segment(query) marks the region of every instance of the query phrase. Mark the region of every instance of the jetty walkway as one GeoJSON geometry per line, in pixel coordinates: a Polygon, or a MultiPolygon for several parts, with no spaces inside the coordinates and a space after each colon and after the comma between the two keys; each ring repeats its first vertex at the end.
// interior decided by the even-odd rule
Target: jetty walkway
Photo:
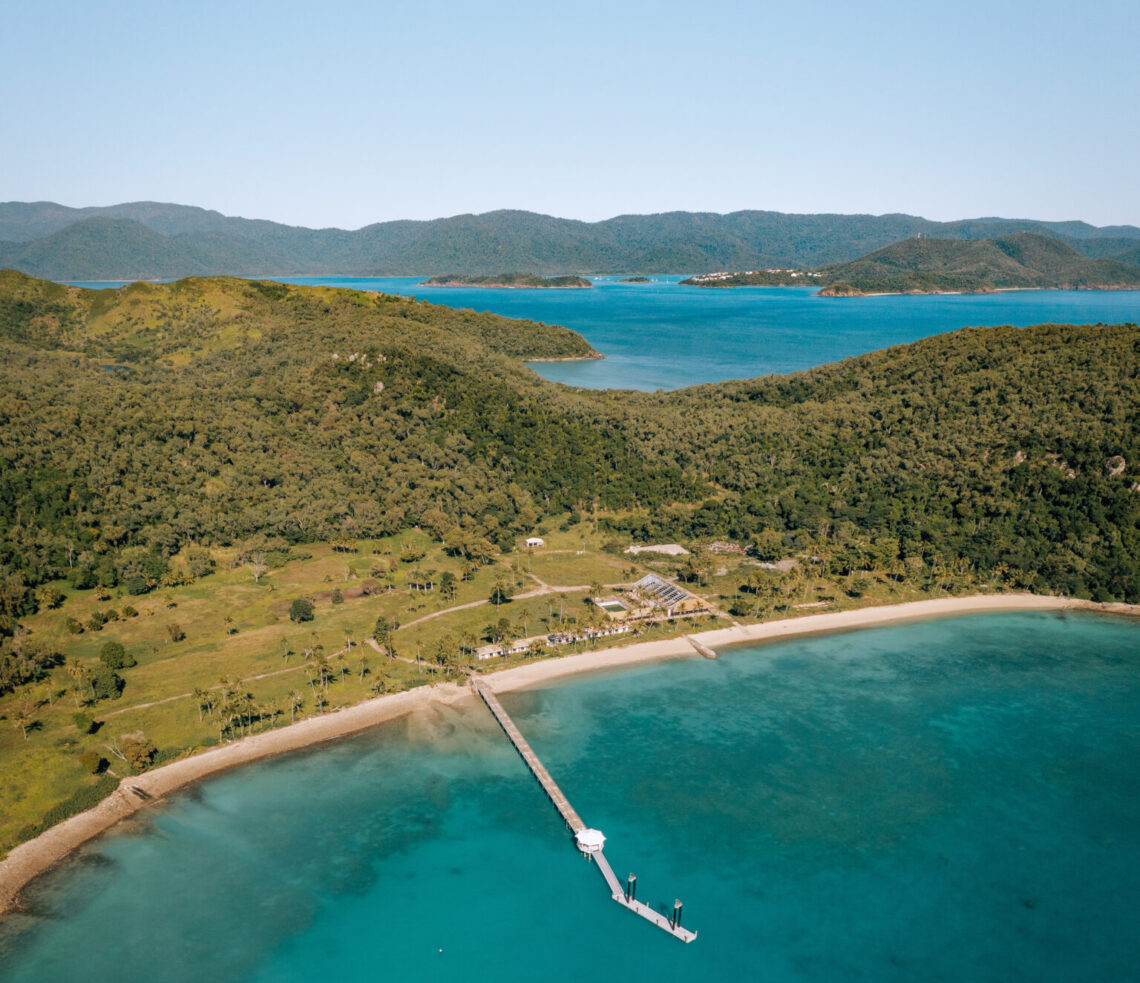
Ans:
{"type": "MultiPolygon", "coordinates": [[[[519,730],[496,696],[482,680],[473,677],[471,681],[473,687],[496,719],[571,831],[577,836],[581,833],[598,833],[587,827],[519,730]]],[[[636,878],[631,875],[627,887],[623,888],[600,848],[587,850],[582,845],[582,839],[578,838],[579,846],[597,865],[610,890],[612,899],[675,937],[687,943],[696,939],[697,933],[680,926],[681,902],[675,902],[673,917],[668,917],[635,898],[636,878]]]]}

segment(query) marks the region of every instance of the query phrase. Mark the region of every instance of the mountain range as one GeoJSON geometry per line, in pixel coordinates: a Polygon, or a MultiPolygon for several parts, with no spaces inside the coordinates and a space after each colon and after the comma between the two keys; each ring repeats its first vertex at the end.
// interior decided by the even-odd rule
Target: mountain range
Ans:
{"type": "Polygon", "coordinates": [[[57,280],[149,279],[195,275],[366,275],[491,274],[510,269],[538,273],[650,273],[776,267],[810,268],[847,262],[902,240],[921,236],[963,240],[988,239],[1025,231],[1061,241],[1089,259],[1140,257],[1140,228],[1133,226],[1096,227],[1086,223],[984,218],[942,223],[907,215],[788,214],[769,211],[741,211],[728,214],[682,212],[620,216],[593,223],[510,210],[421,221],[390,221],[352,230],[307,228],[229,216],[197,207],[141,201],[96,208],[73,208],[49,202],[0,202],[0,267],[57,280]]]}

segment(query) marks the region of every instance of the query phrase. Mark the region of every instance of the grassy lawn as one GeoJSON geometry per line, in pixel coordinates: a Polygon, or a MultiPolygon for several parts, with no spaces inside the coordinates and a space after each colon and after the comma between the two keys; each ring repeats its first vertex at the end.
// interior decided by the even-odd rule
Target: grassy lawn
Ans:
{"type": "Polygon", "coordinates": [[[554,552],[546,549],[531,551],[531,555],[523,558],[519,565],[550,586],[585,586],[595,582],[604,584],[627,583],[644,577],[644,568],[633,557],[617,556],[591,551],[583,553],[571,552],[554,552]]]}

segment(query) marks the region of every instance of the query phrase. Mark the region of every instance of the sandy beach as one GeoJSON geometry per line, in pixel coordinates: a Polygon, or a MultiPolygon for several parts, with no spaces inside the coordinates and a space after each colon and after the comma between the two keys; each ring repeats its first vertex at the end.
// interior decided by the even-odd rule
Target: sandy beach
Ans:
{"type": "MultiPolygon", "coordinates": [[[[19,892],[34,878],[66,858],[76,848],[134,814],[188,784],[236,766],[342,737],[435,705],[445,705],[475,698],[469,688],[453,683],[443,683],[376,698],[348,708],[247,737],[122,780],[117,790],[95,807],[69,819],[12,850],[0,864],[0,916],[19,907],[19,892]]],[[[981,612],[1080,609],[1140,616],[1140,605],[1103,604],[1067,598],[1024,594],[1003,594],[938,599],[798,617],[759,624],[717,629],[666,640],[630,644],[501,670],[483,677],[495,692],[507,692],[586,672],[612,669],[663,659],[700,657],[694,643],[716,649],[804,635],[883,625],[903,621],[981,612]]]]}

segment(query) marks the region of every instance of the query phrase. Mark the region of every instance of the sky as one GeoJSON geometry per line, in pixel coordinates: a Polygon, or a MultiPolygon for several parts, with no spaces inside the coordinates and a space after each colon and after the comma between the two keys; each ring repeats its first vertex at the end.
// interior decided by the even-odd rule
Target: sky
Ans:
{"type": "Polygon", "coordinates": [[[584,2],[554,5],[488,0],[479,3],[291,2],[0,0],[0,200],[49,200],[76,207],[142,200],[177,202],[297,225],[350,228],[391,219],[426,219],[509,207],[592,221],[627,213],[764,209],[792,212],[909,213],[937,220],[990,216],[1140,225],[1140,67],[1140,4],[1136,0],[903,2],[584,2]]]}

